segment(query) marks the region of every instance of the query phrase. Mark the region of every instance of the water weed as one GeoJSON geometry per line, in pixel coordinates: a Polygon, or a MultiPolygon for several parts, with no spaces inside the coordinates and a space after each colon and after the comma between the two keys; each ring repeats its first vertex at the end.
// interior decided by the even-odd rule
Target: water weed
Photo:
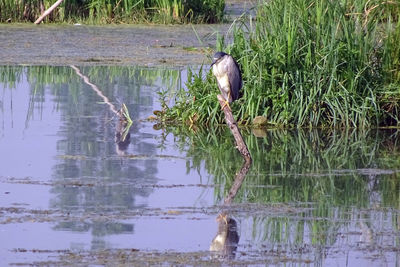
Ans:
{"type": "MultiPolygon", "coordinates": [[[[285,127],[353,127],[398,126],[400,122],[398,101],[400,97],[400,23],[398,19],[400,1],[381,2],[361,0],[357,1],[297,0],[276,0],[260,2],[255,22],[235,23],[233,27],[233,42],[227,45],[221,37],[216,48],[232,54],[240,64],[244,80],[243,97],[231,105],[235,116],[240,123],[250,124],[256,116],[265,116],[271,125],[285,127]]],[[[184,122],[193,121],[203,124],[224,123],[215,97],[219,93],[215,79],[209,71],[202,68],[199,73],[189,73],[188,91],[177,93],[174,107],[166,110],[165,116],[184,122]]]]}

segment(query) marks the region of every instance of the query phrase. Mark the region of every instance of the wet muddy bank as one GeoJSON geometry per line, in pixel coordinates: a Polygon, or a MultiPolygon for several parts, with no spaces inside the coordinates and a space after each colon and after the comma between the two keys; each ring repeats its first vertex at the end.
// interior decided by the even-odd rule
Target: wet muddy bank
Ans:
{"type": "Polygon", "coordinates": [[[198,66],[204,64],[210,64],[210,56],[214,53],[217,35],[224,36],[227,41],[230,37],[229,31],[232,21],[241,16],[255,15],[255,8],[256,2],[252,0],[241,1],[233,0],[227,0],[225,10],[227,19],[225,24],[152,25],[93,25],[78,24],[74,25],[63,24],[59,25],[51,24],[36,25],[30,24],[0,24],[0,65],[45,65],[64,66],[68,65],[89,66],[111,65],[128,66],[168,67],[185,66],[198,66]]]}
{"type": "Polygon", "coordinates": [[[177,26],[149,25],[112,25],[98,26],[76,25],[35,25],[22,24],[18,25],[0,25],[0,65],[55,65],[62,66],[71,64],[80,66],[93,65],[129,65],[158,67],[163,66],[197,66],[204,63],[209,64],[207,56],[213,52],[218,34],[224,35],[228,29],[230,25],[181,25],[177,26]]]}

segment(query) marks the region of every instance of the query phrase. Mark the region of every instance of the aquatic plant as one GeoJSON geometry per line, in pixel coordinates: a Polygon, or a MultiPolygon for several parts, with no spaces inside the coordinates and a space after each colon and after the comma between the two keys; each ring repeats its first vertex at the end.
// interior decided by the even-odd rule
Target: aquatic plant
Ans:
{"type": "MultiPolygon", "coordinates": [[[[72,22],[83,21],[87,23],[125,23],[146,22],[169,23],[200,22],[216,23],[222,20],[225,4],[224,0],[208,0],[196,1],[174,0],[72,0],[65,1],[44,20],[50,22],[72,22]]],[[[23,0],[19,1],[11,0],[0,0],[0,22],[33,21],[37,19],[43,11],[50,7],[55,2],[50,0],[23,0]]]]}
{"type": "MultiPolygon", "coordinates": [[[[274,0],[260,3],[255,21],[235,21],[232,44],[226,45],[223,38],[219,38],[216,50],[222,50],[231,54],[236,58],[241,67],[244,82],[243,97],[231,106],[238,121],[244,124],[250,124],[256,116],[266,117],[270,125],[285,127],[361,127],[399,125],[400,73],[400,23],[398,19],[400,1],[366,1],[290,0],[292,1],[274,0]]],[[[177,94],[174,106],[164,112],[165,117],[178,122],[195,121],[199,124],[215,124],[223,122],[216,98],[218,91],[215,79],[207,69],[203,68],[197,73],[190,72],[186,91],[177,94]]]]}

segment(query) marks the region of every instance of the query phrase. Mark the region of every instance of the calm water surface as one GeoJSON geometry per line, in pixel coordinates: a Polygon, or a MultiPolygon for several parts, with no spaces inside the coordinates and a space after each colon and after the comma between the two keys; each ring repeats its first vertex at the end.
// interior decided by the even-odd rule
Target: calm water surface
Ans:
{"type": "Polygon", "coordinates": [[[156,92],[165,91],[172,98],[175,91],[185,84],[186,69],[160,69],[129,67],[78,67],[117,109],[125,102],[134,122],[123,142],[117,118],[103,98],[69,67],[2,67],[0,72],[0,239],[0,262],[7,264],[65,265],[84,264],[107,264],[114,262],[135,264],[166,261],[172,264],[194,265],[201,262],[205,264],[282,265],[354,266],[359,265],[395,266],[399,264],[400,151],[398,142],[399,132],[395,130],[343,131],[314,131],[242,130],[253,157],[253,163],[232,205],[223,208],[223,201],[243,163],[234,147],[230,133],[224,128],[202,129],[161,128],[147,118],[160,108],[156,92]],[[217,216],[223,211],[237,223],[230,233],[240,239],[232,242],[233,251],[216,255],[209,252],[210,244],[224,222],[217,216]]]}

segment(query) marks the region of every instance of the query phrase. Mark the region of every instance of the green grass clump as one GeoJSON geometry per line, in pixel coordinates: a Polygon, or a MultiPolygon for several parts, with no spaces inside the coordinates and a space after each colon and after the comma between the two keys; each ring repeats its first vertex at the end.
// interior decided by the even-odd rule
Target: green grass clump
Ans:
{"type": "MultiPolygon", "coordinates": [[[[200,22],[213,23],[221,21],[223,17],[225,2],[224,0],[123,0],[65,0],[62,4],[53,11],[45,20],[47,22],[74,22],[97,23],[132,23],[145,22],[168,23],[177,23],[200,22]]],[[[51,0],[0,0],[0,22],[8,21],[13,22],[35,21],[41,14],[45,10],[49,8],[55,2],[51,0]]]]}
{"type": "Polygon", "coordinates": [[[148,3],[149,10],[153,21],[164,23],[198,22],[216,23],[222,21],[224,12],[225,4],[225,0],[204,0],[200,1],[196,0],[153,0],[148,3]]]}
{"type": "MultiPolygon", "coordinates": [[[[352,1],[304,0],[276,0],[266,1],[259,5],[255,22],[244,23],[233,30],[233,44],[226,46],[221,38],[217,46],[217,50],[223,50],[233,55],[241,66],[244,83],[243,97],[231,106],[237,120],[243,123],[249,123],[257,116],[265,116],[270,124],[286,127],[362,127],[399,125],[400,75],[400,22],[398,18],[400,7],[400,1],[368,1],[364,0],[352,1]]],[[[216,96],[219,92],[211,72],[204,74],[202,70],[196,74],[191,73],[187,91],[178,94],[174,106],[166,110],[166,117],[187,122],[195,120],[199,123],[206,124],[223,123],[216,96]]]]}

